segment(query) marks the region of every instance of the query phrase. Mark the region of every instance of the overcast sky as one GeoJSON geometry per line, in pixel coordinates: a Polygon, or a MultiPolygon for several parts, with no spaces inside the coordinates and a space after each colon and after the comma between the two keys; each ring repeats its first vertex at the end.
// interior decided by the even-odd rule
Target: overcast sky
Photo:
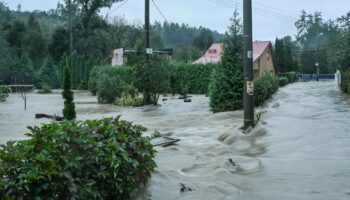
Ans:
{"type": "MultiPolygon", "coordinates": [[[[287,35],[295,35],[296,31],[294,23],[298,18],[301,10],[305,10],[309,12],[321,11],[324,19],[334,19],[341,16],[350,11],[350,0],[253,0],[254,13],[253,20],[254,40],[273,40],[277,37],[281,37],[287,35]]],[[[187,23],[192,26],[204,26],[218,31],[222,33],[226,32],[229,20],[236,6],[239,12],[242,14],[242,4],[243,0],[153,0],[169,22],[187,23]]],[[[128,0],[119,8],[110,14],[111,16],[122,15],[130,21],[139,23],[143,23],[144,7],[144,0],[128,0]]],[[[58,0],[2,0],[12,9],[16,9],[17,5],[21,4],[22,10],[48,10],[56,7],[58,0]]],[[[151,21],[164,21],[164,19],[159,13],[151,0],[151,21]]],[[[122,3],[116,3],[109,11],[112,11],[122,3]]],[[[103,10],[102,13],[106,14],[108,10],[103,10]]]]}

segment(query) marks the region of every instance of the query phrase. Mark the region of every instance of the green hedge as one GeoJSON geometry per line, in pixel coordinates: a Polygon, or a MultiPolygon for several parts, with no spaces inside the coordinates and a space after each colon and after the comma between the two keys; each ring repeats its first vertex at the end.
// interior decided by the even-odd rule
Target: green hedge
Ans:
{"type": "Polygon", "coordinates": [[[65,55],[64,55],[59,66],[58,71],[59,77],[59,81],[62,85],[63,77],[64,66],[68,66],[71,73],[71,83],[72,89],[86,89],[88,88],[88,84],[91,71],[95,65],[101,65],[102,61],[82,55],[73,54],[69,56],[65,55]]]}
{"type": "Polygon", "coordinates": [[[199,64],[172,63],[171,68],[171,81],[170,79],[171,85],[171,92],[176,93],[181,93],[185,90],[191,94],[208,94],[208,87],[211,79],[211,75],[217,64],[205,64],[207,65],[199,64]]]}
{"type": "Polygon", "coordinates": [[[286,77],[279,77],[278,79],[278,83],[280,87],[283,87],[289,84],[289,79],[286,77]]]}
{"type": "Polygon", "coordinates": [[[296,78],[297,73],[295,72],[289,72],[285,73],[287,74],[288,81],[289,83],[293,83],[297,81],[297,76],[296,78]]]}
{"type": "Polygon", "coordinates": [[[255,106],[259,106],[261,105],[268,99],[278,90],[279,86],[278,78],[274,75],[269,73],[264,73],[261,75],[255,80],[254,101],[255,106]]]}
{"type": "MultiPolygon", "coordinates": [[[[199,64],[172,63],[169,68],[169,73],[168,81],[162,89],[161,93],[181,93],[186,89],[188,93],[195,94],[208,94],[208,87],[210,80],[211,74],[216,65],[212,64],[205,65],[199,64]]],[[[90,77],[88,86],[90,91],[93,95],[105,94],[106,97],[110,96],[106,102],[109,102],[113,99],[115,99],[117,92],[119,95],[119,92],[111,91],[111,88],[117,88],[120,86],[127,86],[134,87],[141,91],[140,84],[141,83],[137,83],[137,72],[136,67],[130,66],[110,67],[112,66],[97,66],[92,69],[90,73],[90,77]]]]}
{"type": "Polygon", "coordinates": [[[133,88],[136,84],[136,68],[127,66],[114,67],[106,66],[97,66],[92,69],[90,76],[89,84],[88,84],[90,92],[94,95],[98,95],[98,101],[102,103],[113,103],[117,97],[121,96],[125,89],[133,88]]]}
{"type": "Polygon", "coordinates": [[[341,86],[340,86],[342,91],[346,93],[350,93],[350,70],[344,70],[346,71],[342,71],[341,76],[341,86]]]}
{"type": "Polygon", "coordinates": [[[99,120],[53,122],[40,127],[29,127],[30,131],[27,135],[31,137],[30,139],[16,142],[9,142],[5,145],[0,146],[0,199],[116,199],[130,199],[130,194],[142,184],[146,184],[156,165],[154,161],[155,151],[150,143],[150,139],[141,135],[145,128],[125,121],[121,121],[119,117],[99,120]]]}
{"type": "Polygon", "coordinates": [[[3,86],[0,86],[0,102],[2,101],[6,101],[7,97],[9,97],[9,93],[11,93],[11,89],[7,87],[3,86]]]}

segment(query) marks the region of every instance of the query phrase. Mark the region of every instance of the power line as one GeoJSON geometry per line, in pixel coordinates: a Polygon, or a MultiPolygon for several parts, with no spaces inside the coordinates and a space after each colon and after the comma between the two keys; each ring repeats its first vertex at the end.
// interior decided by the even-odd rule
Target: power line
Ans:
{"type": "MultiPolygon", "coordinates": [[[[261,8],[254,6],[253,7],[254,13],[259,14],[268,15],[272,17],[283,18],[283,19],[288,21],[293,20],[293,23],[296,19],[295,18],[289,15],[287,15],[283,13],[278,12],[264,9],[265,8],[261,8]]],[[[232,5],[234,2],[237,6],[238,2],[237,1],[231,0],[217,0],[220,1],[226,1],[227,3],[231,3],[232,5]]],[[[238,4],[242,7],[241,3],[238,4]]]]}
{"type": "Polygon", "coordinates": [[[126,3],[129,1],[127,0],[126,0],[121,3],[121,4],[111,11],[107,13],[107,16],[116,11],[120,8],[126,3]]]}
{"type": "MultiPolygon", "coordinates": [[[[287,10],[284,10],[279,8],[275,8],[271,6],[264,4],[258,3],[254,3],[253,5],[253,9],[258,10],[265,12],[268,12],[272,14],[278,15],[284,17],[289,18],[294,20],[295,19],[294,15],[299,14],[297,13],[291,12],[287,10]],[[285,13],[289,13],[288,12],[294,16],[292,16],[285,13]],[[281,12],[282,11],[284,12],[281,12]]],[[[238,3],[236,0],[225,0],[228,1],[232,2],[236,4],[238,4],[238,3]]],[[[239,4],[243,4],[241,3],[239,3],[239,4]]]]}
{"type": "MultiPolygon", "coordinates": [[[[257,15],[258,15],[272,19],[273,19],[281,21],[288,23],[292,23],[296,22],[293,20],[295,19],[290,16],[284,15],[274,12],[273,12],[259,8],[255,8],[254,10],[254,14],[257,15]]],[[[219,4],[226,7],[236,8],[238,7],[242,8],[242,5],[238,4],[237,2],[225,0],[207,0],[218,4],[219,4]]]]}
{"type": "Polygon", "coordinates": [[[165,22],[169,22],[168,21],[162,12],[154,1],[155,0],[152,0],[152,2],[156,8],[157,10],[163,18],[165,21],[165,22]]]}

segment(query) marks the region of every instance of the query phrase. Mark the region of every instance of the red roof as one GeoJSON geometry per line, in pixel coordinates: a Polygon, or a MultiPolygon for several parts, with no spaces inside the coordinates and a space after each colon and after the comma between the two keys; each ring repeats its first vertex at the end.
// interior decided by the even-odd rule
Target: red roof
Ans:
{"type": "Polygon", "coordinates": [[[223,53],[223,43],[216,43],[212,44],[203,56],[193,63],[200,63],[204,64],[209,63],[216,63],[221,61],[221,57],[223,53]]]}
{"type": "Polygon", "coordinates": [[[254,63],[259,57],[261,57],[264,52],[269,46],[272,43],[269,41],[256,41],[258,42],[253,42],[253,59],[254,63]]]}
{"type": "MultiPolygon", "coordinates": [[[[215,43],[211,45],[211,46],[206,52],[203,56],[193,63],[200,63],[204,64],[209,63],[217,63],[221,61],[221,59],[223,52],[223,43],[215,43]]],[[[254,62],[260,57],[269,46],[272,43],[269,41],[255,41],[257,42],[253,42],[253,60],[254,62]]]]}

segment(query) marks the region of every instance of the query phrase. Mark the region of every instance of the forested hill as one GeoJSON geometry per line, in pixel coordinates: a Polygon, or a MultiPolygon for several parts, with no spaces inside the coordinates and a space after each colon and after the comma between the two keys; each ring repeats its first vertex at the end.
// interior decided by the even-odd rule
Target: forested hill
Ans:
{"type": "MultiPolygon", "coordinates": [[[[5,3],[0,0],[0,55],[0,68],[15,69],[28,68],[38,71],[44,63],[45,58],[50,55],[58,64],[63,54],[70,52],[70,41],[69,37],[70,31],[70,20],[72,20],[72,31],[73,39],[72,43],[73,51],[77,54],[104,60],[109,59],[111,49],[119,48],[134,49],[142,48],[144,37],[142,24],[134,24],[121,17],[110,17],[106,19],[98,14],[97,10],[89,16],[82,10],[83,6],[78,4],[71,8],[73,14],[69,14],[69,10],[66,5],[60,4],[54,9],[47,11],[21,11],[20,7],[16,10],[10,10],[5,3]]],[[[168,22],[164,23],[155,22],[152,26],[151,43],[152,47],[156,49],[169,48],[174,48],[174,59],[184,61],[189,61],[197,58],[214,42],[222,41],[224,35],[203,27],[192,27],[186,24],[181,24],[168,22]]]]}

